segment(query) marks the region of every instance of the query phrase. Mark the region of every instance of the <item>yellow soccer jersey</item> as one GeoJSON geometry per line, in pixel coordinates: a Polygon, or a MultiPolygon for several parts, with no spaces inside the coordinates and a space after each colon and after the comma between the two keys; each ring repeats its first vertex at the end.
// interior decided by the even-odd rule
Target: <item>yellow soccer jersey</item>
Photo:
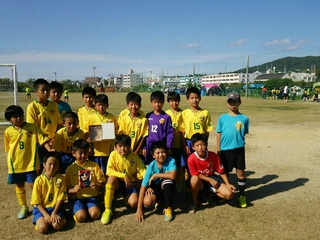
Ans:
{"type": "Polygon", "coordinates": [[[26,122],[30,123],[34,123],[46,134],[47,134],[50,139],[52,139],[56,133],[57,127],[59,124],[63,124],[58,110],[58,106],[55,102],[48,100],[48,103],[46,107],[42,106],[39,102],[35,100],[30,103],[27,108],[26,122]]]}
{"type": "Polygon", "coordinates": [[[67,192],[65,178],[62,174],[58,173],[55,175],[53,179],[49,179],[45,174],[46,173],[42,173],[41,175],[36,178],[32,192],[31,203],[32,206],[41,205],[46,208],[53,208],[57,205],[57,201],[64,201],[68,199],[67,196],[67,192]]]}
{"type": "Polygon", "coordinates": [[[84,128],[88,119],[89,115],[93,114],[97,111],[93,108],[87,109],[86,106],[81,106],[83,107],[78,108],[76,112],[77,116],[78,114],[79,121],[79,125],[81,129],[85,129],[84,128]]]}
{"type": "Polygon", "coordinates": [[[36,145],[38,143],[42,144],[50,140],[35,124],[27,123],[25,122],[23,126],[20,130],[15,129],[14,126],[11,126],[6,129],[4,133],[4,137],[5,151],[8,153],[7,156],[8,173],[10,174],[27,172],[37,170],[39,170],[39,162],[36,145]]]}
{"type": "MultiPolygon", "coordinates": [[[[145,116],[140,115],[133,120],[130,116],[130,113],[129,113],[118,120],[119,128],[118,134],[125,134],[131,137],[131,151],[135,151],[138,146],[140,142],[144,137],[148,136],[148,121],[145,116]]],[[[142,154],[142,150],[141,148],[138,154],[142,154]]]]}
{"type": "Polygon", "coordinates": [[[65,127],[60,129],[59,129],[54,138],[52,144],[52,148],[54,149],[58,152],[62,152],[67,154],[71,154],[72,152],[72,146],[74,141],[78,139],[86,139],[84,131],[78,128],[74,134],[75,135],[70,136],[68,135],[65,127]]]}
{"type": "Polygon", "coordinates": [[[124,178],[127,174],[132,182],[136,182],[137,178],[141,180],[144,176],[146,171],[146,168],[139,156],[136,153],[130,152],[128,156],[126,157],[122,157],[117,151],[113,151],[110,155],[108,161],[107,170],[106,174],[108,175],[106,176],[114,176],[118,178],[124,178]]]}
{"type": "Polygon", "coordinates": [[[174,130],[174,137],[172,143],[172,148],[181,148],[181,134],[179,130],[182,122],[182,112],[181,108],[178,112],[174,113],[171,109],[169,109],[165,112],[171,117],[172,122],[172,126],[174,130]]]}
{"type": "Polygon", "coordinates": [[[208,111],[200,108],[195,114],[191,109],[187,109],[183,110],[182,115],[182,122],[181,126],[180,131],[185,133],[185,137],[186,139],[190,139],[194,133],[207,133],[212,131],[213,127],[211,117],[208,111]]]}
{"type": "MultiPolygon", "coordinates": [[[[91,114],[88,118],[88,119],[84,128],[84,132],[89,132],[89,126],[94,125],[101,125],[101,123],[112,123],[113,121],[115,128],[115,133],[117,132],[118,128],[118,124],[114,115],[107,112],[103,115],[101,115],[97,112],[94,113],[96,114],[91,114]]],[[[114,148],[114,140],[103,140],[101,141],[93,142],[94,153],[93,156],[101,157],[104,156],[109,156],[111,152],[114,148]]]]}
{"type": "MultiPolygon", "coordinates": [[[[123,110],[119,113],[118,122],[121,121],[122,117],[127,116],[129,113],[130,115],[130,110],[127,108],[123,110]]],[[[139,110],[139,112],[140,116],[145,117],[145,113],[141,110],[139,110]]]]}
{"type": "MultiPolygon", "coordinates": [[[[73,188],[77,185],[79,185],[79,180],[78,175],[79,171],[84,170],[90,170],[91,183],[98,183],[102,184],[102,183],[106,182],[106,180],[104,174],[98,164],[92,161],[87,160],[84,164],[81,165],[76,162],[75,162],[67,168],[65,176],[67,189],[69,189],[73,188]]],[[[90,197],[97,196],[99,192],[97,189],[93,189],[93,188],[88,187],[86,188],[81,188],[76,194],[76,198],[86,198],[90,197]]],[[[70,196],[70,198],[75,198],[75,196],[70,196]]]]}

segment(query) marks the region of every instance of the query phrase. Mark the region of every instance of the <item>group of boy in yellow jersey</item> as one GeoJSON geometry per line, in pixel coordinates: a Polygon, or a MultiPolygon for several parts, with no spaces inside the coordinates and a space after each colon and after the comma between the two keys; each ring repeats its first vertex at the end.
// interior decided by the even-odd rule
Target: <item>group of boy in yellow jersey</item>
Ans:
{"type": "Polygon", "coordinates": [[[187,89],[186,96],[191,108],[182,111],[179,107],[180,95],[175,92],[168,93],[169,110],[163,112],[164,94],[158,90],[150,94],[150,99],[153,110],[145,115],[141,110],[141,96],[133,92],[128,93],[126,98],[127,108],[120,113],[118,119],[112,114],[107,112],[109,104],[107,95],[103,94],[96,95],[96,91],[90,87],[83,88],[82,95],[85,105],[75,112],[66,112],[60,117],[57,103],[48,99],[50,90],[48,82],[43,79],[37,79],[34,85],[38,99],[28,104],[26,122],[24,120],[24,111],[18,106],[11,106],[6,109],[5,118],[13,124],[5,132],[5,149],[8,153],[8,184],[16,184],[16,194],[21,206],[18,218],[26,218],[28,211],[25,186],[26,180],[33,189],[31,203],[34,207],[34,223],[37,230],[42,233],[47,232],[50,225],[56,230],[60,230],[66,223],[62,205],[68,198],[75,222],[84,222],[89,215],[92,219],[101,219],[102,224],[110,224],[112,215],[112,202],[115,191],[123,193],[125,205],[137,209],[136,220],[144,221],[143,207],[155,207],[164,198],[164,221],[173,221],[172,203],[175,191],[191,191],[192,203],[189,208],[190,214],[197,210],[197,197],[201,191],[203,199],[207,197],[203,189],[208,189],[220,198],[230,200],[236,188],[228,182],[228,174],[236,166],[238,179],[241,183],[239,202],[241,207],[246,207],[246,200],[244,196],[245,179],[244,174],[245,164],[244,159],[244,135],[248,132],[249,120],[237,110],[241,103],[240,96],[226,96],[230,112],[244,117],[236,122],[237,129],[232,129],[221,120],[219,124],[218,136],[223,142],[225,138],[224,130],[229,135],[236,131],[242,131],[236,135],[243,139],[242,144],[236,152],[226,148],[226,143],[219,144],[217,149],[221,159],[214,153],[207,150],[208,133],[214,129],[209,112],[198,107],[201,100],[199,88],[193,87],[187,89]],[[90,141],[89,130],[91,125],[100,125],[104,123],[114,123],[115,140],[90,141]],[[103,193],[105,209],[101,215],[99,196],[103,193]],[[185,174],[191,172],[191,181],[186,181],[185,174]],[[188,157],[192,159],[192,171],[190,171],[188,157]],[[239,158],[239,153],[242,163],[238,163],[234,159],[239,158]],[[222,178],[218,178],[213,172],[218,172],[222,178]],[[229,166],[224,169],[221,162],[229,166]]]}

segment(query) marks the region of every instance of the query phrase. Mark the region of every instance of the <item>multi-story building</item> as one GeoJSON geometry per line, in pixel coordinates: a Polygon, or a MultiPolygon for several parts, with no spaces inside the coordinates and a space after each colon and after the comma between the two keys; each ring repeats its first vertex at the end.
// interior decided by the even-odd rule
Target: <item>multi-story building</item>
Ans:
{"type": "Polygon", "coordinates": [[[140,85],[143,83],[141,77],[140,79],[140,74],[128,73],[130,74],[123,74],[122,83],[122,87],[127,88],[129,88],[140,85]]]}
{"type": "MultiPolygon", "coordinates": [[[[246,74],[244,73],[224,73],[222,74],[214,74],[203,76],[201,78],[200,82],[202,85],[209,84],[224,84],[241,83],[245,83],[246,81],[246,74]]],[[[258,72],[254,72],[256,73],[252,73],[248,74],[248,82],[252,82],[257,75],[262,74],[258,72]]]]}

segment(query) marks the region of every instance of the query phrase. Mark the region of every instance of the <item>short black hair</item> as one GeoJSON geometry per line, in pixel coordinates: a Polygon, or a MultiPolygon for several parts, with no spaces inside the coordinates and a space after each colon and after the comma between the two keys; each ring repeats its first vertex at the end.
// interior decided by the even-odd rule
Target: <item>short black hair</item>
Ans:
{"type": "Polygon", "coordinates": [[[62,120],[64,123],[67,118],[76,119],[78,121],[79,121],[78,116],[75,112],[67,112],[63,114],[62,116],[62,120]]]}
{"type": "Polygon", "coordinates": [[[52,81],[54,82],[49,83],[49,89],[52,90],[50,89],[55,89],[60,90],[61,93],[63,91],[63,87],[62,84],[56,81],[52,81]]]}
{"type": "Polygon", "coordinates": [[[152,155],[153,155],[156,149],[165,149],[166,153],[167,151],[167,147],[165,142],[163,141],[156,141],[152,143],[151,146],[151,151],[152,155]]]}
{"type": "Polygon", "coordinates": [[[196,142],[200,141],[204,142],[207,147],[208,143],[208,139],[206,134],[202,133],[196,133],[192,135],[191,140],[193,146],[196,142]]]}
{"type": "Polygon", "coordinates": [[[82,97],[85,97],[83,96],[87,94],[93,96],[95,99],[96,95],[96,90],[94,88],[90,87],[85,87],[82,91],[82,97]]]}
{"type": "Polygon", "coordinates": [[[79,139],[75,140],[72,147],[72,151],[77,152],[75,151],[82,150],[89,150],[89,143],[84,139],[79,139]]]}
{"type": "Polygon", "coordinates": [[[95,103],[99,103],[98,102],[100,103],[109,104],[108,101],[108,96],[105,94],[98,94],[95,98],[95,103]]]}
{"type": "Polygon", "coordinates": [[[132,94],[133,95],[137,93],[135,92],[128,92],[126,96],[126,102],[128,103],[129,100],[132,94]]]}
{"type": "Polygon", "coordinates": [[[180,94],[178,92],[172,91],[173,92],[169,92],[167,95],[167,100],[168,104],[171,100],[174,100],[180,102],[180,94]]]}
{"type": "Polygon", "coordinates": [[[197,94],[200,98],[201,97],[200,90],[196,87],[189,87],[186,92],[186,97],[188,100],[191,93],[197,94]]]}
{"type": "Polygon", "coordinates": [[[58,160],[59,164],[60,167],[61,159],[61,154],[58,152],[49,152],[44,156],[43,161],[44,165],[50,157],[52,157],[58,160]]]}
{"type": "Polygon", "coordinates": [[[126,97],[127,104],[129,104],[131,102],[137,103],[140,107],[141,106],[141,102],[142,100],[140,95],[136,93],[135,93],[131,94],[132,95],[126,97]]]}
{"type": "Polygon", "coordinates": [[[23,109],[19,106],[17,105],[12,105],[8,107],[7,107],[5,111],[5,119],[9,121],[10,121],[10,119],[14,116],[23,115],[24,113],[23,109]]]}
{"type": "Polygon", "coordinates": [[[160,91],[155,91],[151,93],[150,98],[151,103],[153,100],[158,100],[162,102],[163,104],[165,99],[165,98],[164,94],[160,91]]]}
{"type": "Polygon", "coordinates": [[[128,135],[124,134],[118,134],[115,138],[115,147],[118,144],[122,144],[129,147],[131,146],[131,139],[128,135]]]}
{"type": "Polygon", "coordinates": [[[48,81],[42,78],[38,78],[34,83],[34,89],[37,90],[38,89],[40,85],[45,85],[49,87],[49,85],[48,81]]]}

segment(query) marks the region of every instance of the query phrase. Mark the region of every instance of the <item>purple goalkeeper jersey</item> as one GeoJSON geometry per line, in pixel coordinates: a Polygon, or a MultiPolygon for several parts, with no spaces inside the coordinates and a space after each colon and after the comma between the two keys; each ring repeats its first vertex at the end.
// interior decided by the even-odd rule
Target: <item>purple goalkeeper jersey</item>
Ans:
{"type": "Polygon", "coordinates": [[[172,126],[172,124],[171,117],[163,111],[162,112],[162,113],[158,115],[154,114],[153,112],[149,112],[146,116],[148,120],[148,136],[146,139],[146,144],[147,156],[145,162],[145,164],[149,164],[153,159],[152,155],[151,154],[151,144],[156,141],[163,141],[165,142],[167,147],[171,148],[172,143],[174,134],[174,130],[172,126]]]}

